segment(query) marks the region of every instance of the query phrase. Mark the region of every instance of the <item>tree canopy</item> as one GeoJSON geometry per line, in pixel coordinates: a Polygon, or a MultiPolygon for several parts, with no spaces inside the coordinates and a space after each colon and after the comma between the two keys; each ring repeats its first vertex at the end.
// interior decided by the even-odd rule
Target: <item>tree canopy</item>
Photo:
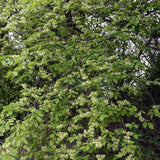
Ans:
{"type": "Polygon", "coordinates": [[[143,0],[67,0],[1,0],[0,3],[0,145],[0,159],[7,160],[68,160],[72,159],[76,160],[107,160],[148,160],[160,158],[160,119],[160,54],[159,50],[160,46],[160,4],[158,0],[153,0],[149,1],[143,0]]]}

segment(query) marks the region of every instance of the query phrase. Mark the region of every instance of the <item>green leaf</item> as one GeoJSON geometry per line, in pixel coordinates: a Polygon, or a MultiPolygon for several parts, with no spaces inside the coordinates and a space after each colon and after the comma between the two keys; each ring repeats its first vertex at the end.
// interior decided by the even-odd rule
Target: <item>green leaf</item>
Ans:
{"type": "Polygon", "coordinates": [[[113,98],[114,97],[114,93],[112,92],[110,92],[110,98],[113,98]]]}
{"type": "Polygon", "coordinates": [[[27,142],[26,138],[22,137],[21,140],[24,144],[27,144],[27,142]]]}
{"type": "Polygon", "coordinates": [[[136,106],[132,106],[132,109],[135,113],[137,111],[137,107],[136,106]]]}
{"type": "Polygon", "coordinates": [[[42,119],[40,118],[42,117],[36,116],[37,121],[41,122],[42,119]]]}
{"type": "Polygon", "coordinates": [[[71,144],[75,139],[75,137],[69,137],[68,139],[71,144]]]}
{"type": "Polygon", "coordinates": [[[153,123],[149,122],[148,121],[148,126],[150,129],[154,129],[154,127],[153,123]]]}
{"type": "Polygon", "coordinates": [[[101,114],[99,120],[102,121],[107,117],[109,116],[105,114],[101,114]]]}
{"type": "Polygon", "coordinates": [[[81,150],[85,152],[89,151],[90,147],[87,145],[82,147],[81,146],[81,150]]]}
{"type": "Polygon", "coordinates": [[[145,129],[147,126],[147,122],[146,121],[142,124],[145,129]]]}
{"type": "Polygon", "coordinates": [[[12,76],[14,77],[18,76],[18,72],[12,72],[12,76]]]}
{"type": "Polygon", "coordinates": [[[160,113],[157,109],[155,112],[154,110],[154,114],[155,116],[160,118],[160,113]]]}
{"type": "Polygon", "coordinates": [[[0,133],[2,133],[2,136],[3,134],[5,131],[6,130],[2,127],[0,127],[0,133]]]}
{"type": "Polygon", "coordinates": [[[118,82],[118,80],[117,79],[113,79],[113,81],[116,85],[118,82]]]}

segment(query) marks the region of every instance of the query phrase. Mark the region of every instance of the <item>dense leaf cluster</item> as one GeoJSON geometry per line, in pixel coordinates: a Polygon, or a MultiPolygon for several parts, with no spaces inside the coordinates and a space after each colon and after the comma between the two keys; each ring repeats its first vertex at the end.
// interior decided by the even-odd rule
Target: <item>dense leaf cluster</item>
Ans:
{"type": "Polygon", "coordinates": [[[160,159],[160,146],[159,142],[160,138],[160,111],[160,54],[159,50],[160,46],[160,3],[156,0],[149,1],[143,0],[139,1],[133,0],[45,0],[2,0],[0,3],[0,145],[0,159],[5,160],[49,160],[70,159],[79,160],[84,159],[97,160],[121,160],[160,159]]]}

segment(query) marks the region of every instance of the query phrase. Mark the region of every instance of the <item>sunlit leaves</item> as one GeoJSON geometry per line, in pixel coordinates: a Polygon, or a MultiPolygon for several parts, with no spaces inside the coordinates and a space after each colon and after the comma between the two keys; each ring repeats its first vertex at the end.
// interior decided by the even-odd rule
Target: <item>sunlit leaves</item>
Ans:
{"type": "MultiPolygon", "coordinates": [[[[103,0],[99,1],[87,0],[83,1],[79,0],[58,0],[54,1],[50,0],[21,0],[15,1],[9,0],[1,9],[1,16],[0,49],[1,53],[0,58],[0,96],[0,135],[2,138],[2,146],[0,152],[0,159],[88,159],[97,158],[98,160],[107,159],[140,159],[144,156],[142,151],[147,145],[142,142],[146,134],[150,135],[152,131],[156,131],[156,121],[160,117],[159,106],[159,92],[157,88],[159,87],[159,63],[156,43],[158,43],[158,8],[154,0],[151,3],[134,1],[112,1],[103,0]]],[[[157,137],[158,132],[154,133],[157,137]]]]}

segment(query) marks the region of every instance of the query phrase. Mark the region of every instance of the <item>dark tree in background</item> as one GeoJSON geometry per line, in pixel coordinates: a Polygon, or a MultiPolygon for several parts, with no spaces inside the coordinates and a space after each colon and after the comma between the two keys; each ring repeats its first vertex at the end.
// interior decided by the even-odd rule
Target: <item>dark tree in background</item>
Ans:
{"type": "Polygon", "coordinates": [[[41,159],[46,160],[73,159],[106,160],[158,160],[160,157],[160,119],[159,121],[160,114],[159,110],[160,106],[160,46],[160,4],[158,0],[146,1],[147,0],[138,1],[130,0],[126,1],[100,0],[10,0],[1,0],[0,5],[0,159],[7,160],[37,160],[41,159]]]}

